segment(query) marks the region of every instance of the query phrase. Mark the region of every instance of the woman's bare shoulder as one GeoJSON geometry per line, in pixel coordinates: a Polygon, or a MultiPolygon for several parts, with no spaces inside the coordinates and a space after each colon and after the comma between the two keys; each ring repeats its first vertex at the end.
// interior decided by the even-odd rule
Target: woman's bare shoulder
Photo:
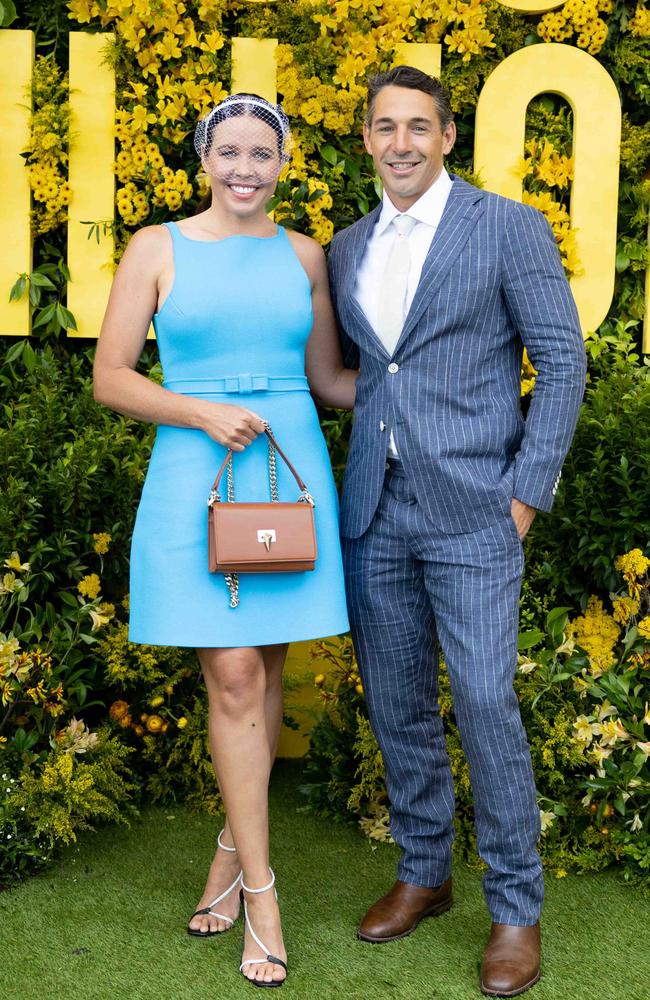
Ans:
{"type": "Polygon", "coordinates": [[[322,247],[316,240],[301,233],[286,229],[286,233],[293,247],[314,287],[326,269],[324,252],[322,247]]]}

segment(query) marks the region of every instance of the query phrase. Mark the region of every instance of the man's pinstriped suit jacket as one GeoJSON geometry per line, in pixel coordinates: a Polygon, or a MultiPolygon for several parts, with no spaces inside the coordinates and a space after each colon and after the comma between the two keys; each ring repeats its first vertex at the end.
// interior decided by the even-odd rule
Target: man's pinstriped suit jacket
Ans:
{"type": "Polygon", "coordinates": [[[389,357],[354,296],[358,269],[381,206],[334,237],[329,260],[332,290],[348,367],[360,366],[352,436],[341,509],[342,534],[354,538],[364,533],[375,514],[384,479],[389,427],[393,430],[417,500],[433,525],[446,534],[476,531],[509,513],[512,496],[540,510],[550,510],[562,465],[575,428],[585,383],[585,353],[577,313],[550,226],[537,210],[476,188],[452,174],[453,186],[424,265],[418,287],[394,354],[389,357]],[[539,374],[526,422],[520,408],[520,372],[523,344],[539,374]]]}

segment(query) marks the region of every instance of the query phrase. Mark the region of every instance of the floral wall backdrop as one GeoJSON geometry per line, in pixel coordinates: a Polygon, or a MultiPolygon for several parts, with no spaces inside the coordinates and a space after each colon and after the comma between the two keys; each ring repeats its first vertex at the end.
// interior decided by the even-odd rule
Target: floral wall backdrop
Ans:
{"type": "MultiPolygon", "coordinates": [[[[650,559],[650,369],[640,350],[647,248],[650,130],[647,119],[650,13],[642,2],[571,0],[546,13],[523,14],[492,0],[283,0],[259,3],[225,0],[24,0],[19,10],[3,2],[3,27],[32,29],[36,37],[30,138],[23,154],[32,194],[35,266],[1,294],[29,300],[34,324],[31,340],[4,340],[0,372],[2,492],[0,499],[0,881],[11,881],[47,862],[59,844],[93,821],[125,821],[142,800],[182,800],[214,811],[220,806],[207,755],[204,698],[190,653],[131,646],[126,639],[128,547],[131,526],[152,440],[152,429],[96,408],[90,383],[91,344],[64,339],[75,321],[65,304],[69,141],[68,31],[111,32],[104,52],[116,74],[115,219],[87,220],[90,240],[112,231],[118,259],[133,230],[193,212],[207,189],[190,141],[195,121],[230,90],[232,37],[277,38],[277,92],[293,122],[295,148],[272,204],[278,222],[310,234],[326,248],[335,232],[374,206],[380,194],[360,138],[367,74],[390,67],[402,42],[438,43],[459,132],[449,168],[475,183],[473,147],[476,102],[486,78],[508,55],[525,47],[553,42],[581,48],[603,64],[618,88],[623,112],[616,289],[609,317],[588,336],[589,382],[583,413],[552,515],[539,520],[528,540],[518,687],[538,777],[545,863],[558,874],[618,862],[630,878],[644,878],[650,867],[650,559]]],[[[346,641],[315,647],[313,667],[321,710],[306,761],[308,801],[314,809],[360,821],[365,833],[379,840],[389,837],[381,757],[369,727],[352,649],[346,641]]],[[[524,200],[540,209],[552,225],[568,275],[581,270],[569,213],[573,171],[571,108],[560,96],[546,93],[531,102],[519,165],[524,200]]],[[[443,708],[458,791],[458,851],[472,857],[471,790],[447,690],[443,682],[443,708]]],[[[325,411],[321,416],[337,475],[344,465],[349,416],[325,411]]],[[[534,371],[525,358],[522,374],[523,406],[534,389],[534,371]]],[[[141,359],[141,370],[160,379],[154,344],[141,359]]]]}

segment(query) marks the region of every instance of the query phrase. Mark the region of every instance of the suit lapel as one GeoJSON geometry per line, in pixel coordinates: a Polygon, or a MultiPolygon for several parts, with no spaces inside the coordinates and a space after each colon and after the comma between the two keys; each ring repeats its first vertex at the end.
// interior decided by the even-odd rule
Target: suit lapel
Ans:
{"type": "Polygon", "coordinates": [[[381,213],[382,203],[380,202],[374,209],[355,224],[349,232],[349,246],[345,248],[346,258],[343,270],[343,287],[340,299],[341,306],[346,314],[346,329],[353,323],[357,332],[365,338],[364,348],[381,357],[389,357],[368,320],[355,295],[356,284],[359,270],[369,237],[381,213]]]}
{"type": "Polygon", "coordinates": [[[416,325],[429,302],[442,283],[472,232],[483,211],[482,201],[484,196],[483,192],[455,176],[443,214],[424,263],[419,283],[396,348],[396,352],[416,325]]]}

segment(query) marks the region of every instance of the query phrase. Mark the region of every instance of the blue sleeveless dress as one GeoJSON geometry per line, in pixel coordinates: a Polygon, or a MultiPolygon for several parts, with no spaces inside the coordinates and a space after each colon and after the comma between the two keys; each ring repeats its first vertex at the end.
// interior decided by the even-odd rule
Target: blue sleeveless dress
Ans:
{"type": "MultiPolygon", "coordinates": [[[[175,276],[173,287],[154,322],[166,387],[175,392],[246,407],[265,419],[314,498],[318,556],[314,572],[239,575],[239,607],[232,608],[223,575],[207,572],[207,496],[226,449],[200,430],[159,426],[137,514],[132,541],[129,640],[138,643],[192,647],[231,647],[282,643],[338,634],[348,629],[338,529],[338,503],[328,453],[304,373],[305,346],[312,326],[311,286],[284,229],[279,226],[275,237],[234,236],[206,243],[185,237],[174,223],[167,224],[172,237],[175,276]]],[[[233,459],[235,500],[269,500],[267,440],[263,434],[233,459]]],[[[285,464],[277,458],[279,499],[296,500],[300,491],[285,464]]]]}

